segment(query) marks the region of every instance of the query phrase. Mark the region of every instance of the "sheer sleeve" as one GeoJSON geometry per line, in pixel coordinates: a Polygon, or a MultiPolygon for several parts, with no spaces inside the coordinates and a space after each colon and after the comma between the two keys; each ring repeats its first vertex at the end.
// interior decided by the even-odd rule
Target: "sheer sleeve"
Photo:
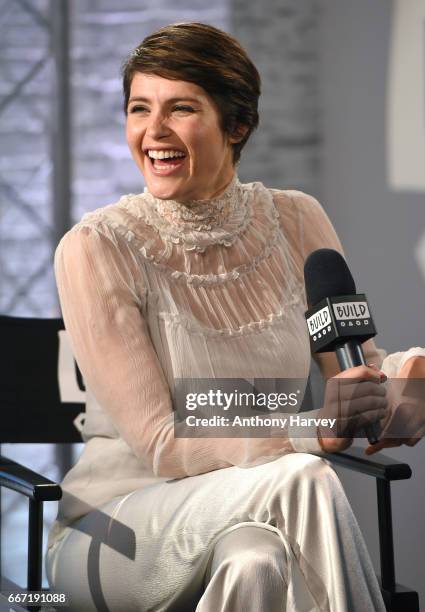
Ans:
{"type": "Polygon", "coordinates": [[[108,415],[120,435],[138,458],[150,467],[156,476],[181,477],[198,474],[233,465],[244,467],[275,458],[293,450],[288,438],[175,438],[172,400],[165,376],[152,343],[143,313],[143,287],[136,285],[132,268],[135,264],[127,247],[118,243],[112,231],[100,231],[95,227],[75,226],[60,242],[55,255],[55,272],[65,326],[69,335],[74,354],[88,387],[108,415]]]}

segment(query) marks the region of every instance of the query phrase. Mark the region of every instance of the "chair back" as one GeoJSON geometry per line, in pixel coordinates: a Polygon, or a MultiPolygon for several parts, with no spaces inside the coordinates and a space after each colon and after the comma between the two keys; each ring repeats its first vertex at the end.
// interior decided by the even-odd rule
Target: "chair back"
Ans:
{"type": "Polygon", "coordinates": [[[62,318],[47,319],[14,317],[0,314],[0,400],[1,412],[0,443],[77,443],[82,441],[80,431],[85,412],[85,385],[72,353],[62,318]]]}

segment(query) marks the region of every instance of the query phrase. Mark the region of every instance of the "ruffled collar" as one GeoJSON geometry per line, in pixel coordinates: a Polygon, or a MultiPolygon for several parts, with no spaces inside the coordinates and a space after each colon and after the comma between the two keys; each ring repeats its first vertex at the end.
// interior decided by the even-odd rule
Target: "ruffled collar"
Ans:
{"type": "Polygon", "coordinates": [[[199,200],[191,200],[184,203],[172,200],[165,200],[157,198],[151,195],[147,188],[145,188],[145,193],[149,194],[151,203],[157,214],[161,217],[170,222],[173,226],[178,227],[183,230],[198,231],[209,231],[218,227],[222,227],[228,219],[233,209],[237,203],[237,192],[240,185],[236,173],[229,184],[223,192],[214,198],[199,200]]]}
{"type": "MultiPolygon", "coordinates": [[[[183,245],[185,250],[194,250],[202,253],[208,245],[221,244],[225,246],[231,246],[242,231],[247,227],[251,214],[249,192],[235,174],[224,192],[211,199],[189,201],[184,203],[172,200],[165,200],[154,197],[146,188],[143,194],[143,203],[139,198],[137,216],[143,218],[146,223],[156,229],[165,241],[183,245]]],[[[122,203],[134,213],[134,196],[127,196],[126,200],[122,203]]]]}

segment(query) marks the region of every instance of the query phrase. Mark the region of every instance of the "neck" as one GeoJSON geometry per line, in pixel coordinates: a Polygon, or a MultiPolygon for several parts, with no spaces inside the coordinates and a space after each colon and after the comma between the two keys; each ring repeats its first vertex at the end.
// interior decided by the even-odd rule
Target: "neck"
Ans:
{"type": "MultiPolygon", "coordinates": [[[[227,190],[237,178],[234,169],[233,169],[232,173],[223,180],[221,185],[212,192],[207,195],[208,192],[201,192],[198,197],[186,197],[186,199],[161,197],[151,196],[156,200],[166,202],[173,202],[173,203],[183,207],[192,207],[198,203],[206,203],[213,200],[219,200],[221,196],[225,194],[227,190]]],[[[146,187],[144,191],[150,193],[148,188],[146,187]]]]}
{"type": "MultiPolygon", "coordinates": [[[[164,221],[177,228],[190,230],[207,231],[224,224],[236,203],[237,198],[236,193],[239,183],[237,175],[233,174],[230,181],[210,198],[202,199],[181,201],[157,198],[149,194],[153,206],[157,213],[164,221]]],[[[145,192],[149,193],[146,189],[145,192]]]]}

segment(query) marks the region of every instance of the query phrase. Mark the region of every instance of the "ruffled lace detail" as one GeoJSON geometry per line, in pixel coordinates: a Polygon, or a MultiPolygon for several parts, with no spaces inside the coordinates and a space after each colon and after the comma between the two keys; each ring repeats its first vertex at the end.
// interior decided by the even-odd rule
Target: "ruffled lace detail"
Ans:
{"type": "Polygon", "coordinates": [[[123,196],[117,204],[106,206],[84,215],[78,226],[103,224],[127,242],[133,252],[137,252],[160,272],[173,280],[196,286],[206,286],[231,282],[253,271],[269,258],[275,248],[281,243],[283,253],[287,252],[286,240],[281,231],[279,213],[274,203],[272,194],[260,183],[241,184],[236,176],[223,195],[212,200],[192,202],[192,208],[182,209],[183,204],[170,201],[157,201],[148,193],[123,196]],[[193,260],[207,249],[219,245],[236,248],[240,255],[240,261],[230,267],[222,263],[221,268],[203,273],[190,269],[197,263],[193,260]],[[170,215],[176,215],[176,223],[170,221],[170,216],[164,217],[157,211],[164,205],[170,215]],[[217,204],[221,212],[214,212],[217,204]],[[211,229],[206,229],[206,218],[211,229]],[[182,253],[186,253],[184,258],[179,257],[182,253]]]}
{"type": "Polygon", "coordinates": [[[263,250],[248,263],[236,267],[230,271],[218,274],[211,273],[204,275],[196,274],[192,274],[182,271],[174,270],[168,266],[156,260],[154,256],[147,253],[144,246],[140,246],[140,251],[146,260],[147,259],[159,270],[170,276],[171,279],[185,282],[194,286],[204,286],[229,282],[237,279],[241,276],[255,270],[262,261],[269,257],[277,242],[278,236],[278,228],[276,228],[270,238],[270,240],[263,250]]]}
{"type": "MultiPolygon", "coordinates": [[[[148,241],[145,238],[141,240],[137,234],[121,223],[107,220],[110,225],[139,251],[144,258],[154,265],[157,269],[176,281],[182,281],[195,286],[218,284],[233,281],[245,274],[249,273],[257,268],[261,262],[268,258],[276,246],[280,235],[279,214],[273,202],[271,195],[267,193],[266,197],[257,200],[255,214],[252,202],[256,184],[242,185],[242,203],[239,210],[236,206],[233,218],[234,227],[231,232],[229,228],[230,218],[226,221],[226,232],[229,236],[225,239],[221,232],[222,228],[214,229],[209,232],[198,232],[195,239],[199,241],[196,245],[196,252],[203,252],[207,246],[226,242],[226,246],[232,246],[237,239],[241,248],[250,250],[246,257],[246,263],[242,263],[227,271],[219,273],[198,274],[176,269],[168,264],[167,260],[171,258],[173,248],[182,248],[181,242],[172,240],[165,241],[166,247],[162,252],[148,241]],[[243,223],[238,223],[239,219],[243,219],[243,223]],[[246,209],[250,212],[245,216],[246,209]]],[[[187,242],[184,250],[193,250],[187,248],[187,242]]]]}
{"type": "Polygon", "coordinates": [[[287,321],[290,311],[301,304],[303,307],[303,286],[299,283],[294,288],[294,292],[291,297],[281,304],[281,309],[276,313],[270,313],[267,317],[241,325],[237,328],[224,327],[219,329],[212,328],[205,325],[197,324],[190,318],[182,314],[178,314],[160,311],[158,313],[158,317],[167,323],[178,327],[183,326],[190,334],[211,337],[239,337],[251,334],[259,333],[264,329],[274,327],[278,324],[287,321]]]}
{"type": "Polygon", "coordinates": [[[135,217],[142,220],[156,231],[164,241],[180,245],[188,251],[204,252],[207,247],[214,244],[218,244],[227,247],[231,246],[248,225],[251,218],[249,191],[239,181],[235,174],[225,192],[213,199],[190,201],[183,203],[172,200],[162,200],[153,196],[147,191],[143,194],[130,194],[122,197],[119,204],[135,217]]]}

